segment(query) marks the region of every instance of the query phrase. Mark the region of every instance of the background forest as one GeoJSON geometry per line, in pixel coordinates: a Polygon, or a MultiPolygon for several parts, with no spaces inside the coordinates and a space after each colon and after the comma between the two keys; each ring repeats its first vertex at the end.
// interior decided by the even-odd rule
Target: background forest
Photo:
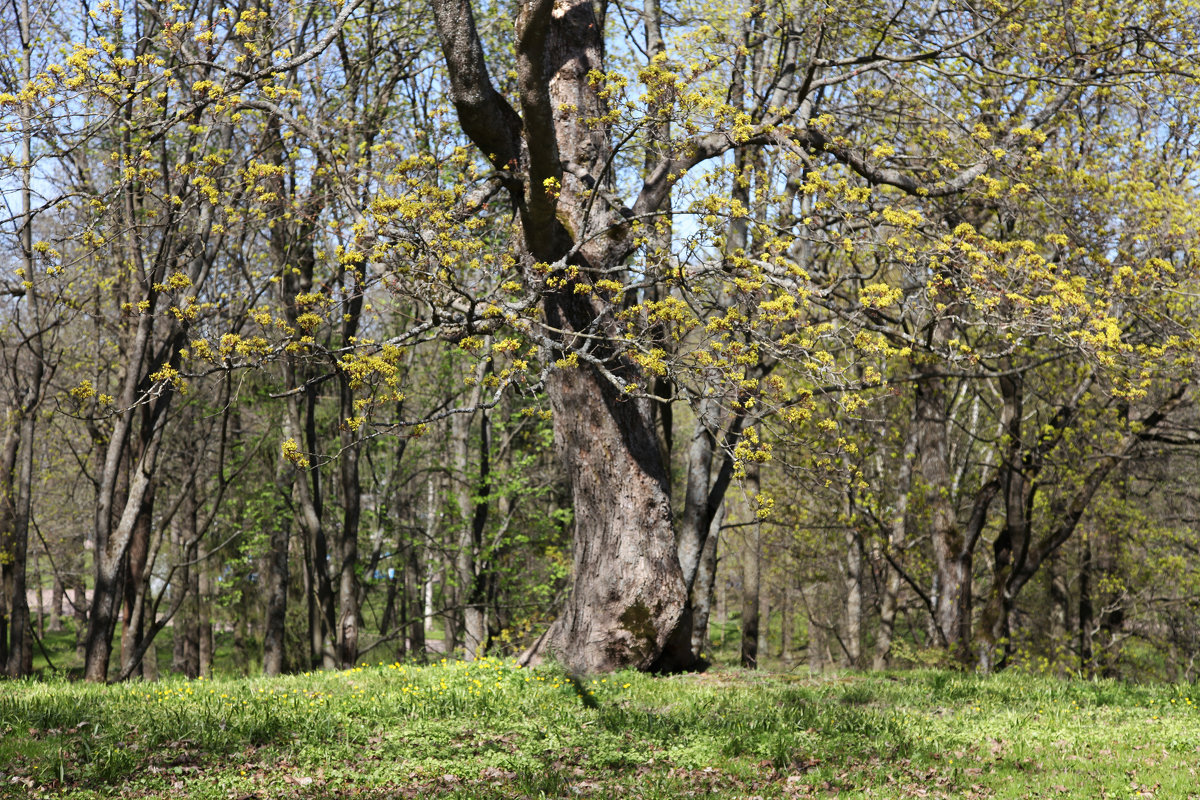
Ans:
{"type": "Polygon", "coordinates": [[[78,654],[61,662],[94,681],[209,672],[221,642],[237,655],[231,668],[276,673],[455,654],[556,657],[579,671],[689,669],[714,659],[867,668],[943,664],[1184,680],[1200,678],[1200,560],[1196,390],[1198,315],[1197,55],[1200,13],[1192,2],[734,2],[299,0],[14,0],[0,22],[0,217],[0,660],[9,675],[29,674],[55,632],[73,632],[78,654]]]}

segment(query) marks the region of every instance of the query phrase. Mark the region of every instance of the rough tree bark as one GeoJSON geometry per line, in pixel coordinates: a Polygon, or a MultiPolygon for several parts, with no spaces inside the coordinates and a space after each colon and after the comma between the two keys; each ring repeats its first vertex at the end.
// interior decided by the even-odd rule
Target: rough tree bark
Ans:
{"type": "MultiPolygon", "coordinates": [[[[510,171],[507,187],[519,214],[521,254],[529,285],[544,287],[545,277],[536,264],[551,265],[564,286],[542,289],[542,303],[549,330],[546,357],[553,362],[582,346],[581,333],[609,327],[595,298],[574,291],[574,279],[562,270],[571,265],[588,281],[618,266],[635,249],[629,228],[606,200],[588,201],[589,191],[605,182],[610,146],[605,129],[585,120],[603,117],[604,105],[588,72],[603,69],[603,35],[590,0],[523,2],[516,25],[520,115],[493,88],[469,3],[465,0],[436,0],[434,10],[459,120],[465,132],[499,169],[510,171]]],[[[546,385],[554,416],[556,449],[572,484],[575,518],[573,590],[561,615],[526,657],[530,661],[552,652],[571,670],[586,673],[631,666],[642,669],[673,669],[691,664],[691,629],[686,586],[676,555],[668,479],[648,402],[621,391],[621,382],[645,386],[641,372],[609,343],[599,339],[586,363],[552,372],[546,385]]],[[[660,210],[666,188],[656,195],[649,212],[660,210]]]]}

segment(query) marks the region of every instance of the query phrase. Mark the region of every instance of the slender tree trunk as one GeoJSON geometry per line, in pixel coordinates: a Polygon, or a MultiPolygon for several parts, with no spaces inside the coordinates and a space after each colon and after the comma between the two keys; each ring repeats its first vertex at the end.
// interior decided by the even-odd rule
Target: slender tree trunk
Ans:
{"type": "Polygon", "coordinates": [[[849,527],[845,534],[846,558],[845,591],[845,635],[844,647],[847,666],[854,668],[859,667],[861,662],[863,602],[863,553],[860,536],[857,530],[849,527]]]}
{"type": "MultiPolygon", "coordinates": [[[[897,480],[895,505],[888,530],[887,555],[899,562],[907,545],[907,514],[913,466],[917,445],[916,425],[914,420],[907,433],[897,480]]],[[[880,611],[880,625],[872,667],[876,670],[886,669],[889,663],[889,657],[895,629],[896,616],[903,584],[901,572],[888,561],[885,570],[886,575],[880,611]]]]}
{"type": "MultiPolygon", "coordinates": [[[[1100,669],[1100,676],[1106,678],[1114,678],[1118,676],[1115,666],[1115,659],[1118,653],[1114,649],[1125,623],[1126,610],[1121,588],[1107,590],[1103,596],[1102,612],[1099,617],[1098,623],[1101,645],[1104,649],[1100,657],[1096,659],[1100,669]]],[[[1112,578],[1119,577],[1118,568],[1121,557],[1122,537],[1110,530],[1106,530],[1101,535],[1098,542],[1101,548],[1100,556],[1096,559],[1101,585],[1113,586],[1112,578]]],[[[1122,502],[1129,503],[1129,497],[1123,496],[1122,502]]]]}
{"type": "MultiPolygon", "coordinates": [[[[462,634],[465,660],[471,661],[482,655],[487,636],[485,617],[486,607],[485,586],[480,574],[484,531],[489,513],[488,488],[490,482],[489,441],[489,419],[486,411],[482,410],[475,413],[458,415],[450,425],[457,488],[455,494],[459,510],[459,535],[455,562],[458,603],[462,610],[462,634]],[[471,478],[470,437],[472,424],[477,415],[480,421],[477,476],[471,478]]],[[[484,360],[477,365],[472,391],[465,402],[471,407],[476,407],[481,403],[484,379],[489,369],[490,361],[484,360]]],[[[490,337],[485,337],[484,351],[490,349],[490,337]]]]}
{"type": "MultiPolygon", "coordinates": [[[[758,669],[758,648],[759,642],[761,526],[756,520],[748,529],[743,557],[742,635],[741,640],[741,665],[748,669],[758,669]]],[[[746,467],[745,489],[749,514],[753,520],[755,513],[749,498],[755,498],[759,493],[759,476],[757,464],[746,467]]]]}
{"type": "Polygon", "coordinates": [[[726,631],[729,619],[729,581],[726,576],[726,579],[718,581],[719,587],[719,591],[717,595],[717,618],[720,635],[718,646],[723,647],[726,640],[726,631]]]}
{"type": "Polygon", "coordinates": [[[133,661],[141,646],[144,627],[143,617],[148,583],[144,574],[149,553],[152,516],[156,481],[151,479],[146,489],[130,541],[124,581],[124,606],[122,616],[121,657],[121,671],[126,674],[132,673],[136,665],[133,661]]]}
{"type": "Polygon", "coordinates": [[[36,602],[36,630],[39,638],[45,638],[45,607],[43,587],[43,579],[41,566],[40,549],[35,547],[32,552],[32,564],[34,591],[36,602]]]}
{"type": "Polygon", "coordinates": [[[1082,537],[1079,576],[1079,601],[1078,626],[1080,671],[1086,677],[1094,677],[1095,667],[1093,646],[1094,628],[1094,611],[1092,589],[1092,544],[1090,532],[1086,532],[1082,537]]]}
{"type": "MultiPolygon", "coordinates": [[[[337,625],[334,595],[330,572],[328,544],[324,523],[324,512],[320,470],[310,463],[310,456],[320,451],[316,423],[317,391],[297,357],[289,356],[284,361],[285,379],[293,390],[288,396],[284,422],[285,436],[301,450],[311,454],[296,456],[293,486],[298,527],[304,538],[305,566],[308,585],[310,658],[313,665],[333,669],[340,663],[335,648],[337,625]]],[[[291,216],[284,200],[284,182],[279,180],[277,187],[281,205],[276,209],[279,219],[272,229],[271,247],[276,269],[284,275],[279,284],[280,295],[290,327],[299,329],[297,321],[303,310],[296,304],[296,296],[313,292],[316,257],[313,230],[306,221],[285,222],[291,216]]],[[[271,156],[281,168],[284,163],[279,119],[272,116],[268,123],[271,156]]]]}
{"type": "Polygon", "coordinates": [[[433,631],[434,619],[434,589],[439,561],[437,544],[440,538],[440,529],[439,522],[441,515],[438,505],[439,492],[436,477],[431,477],[426,484],[426,508],[424,536],[425,552],[423,561],[424,569],[424,581],[421,587],[420,608],[423,629],[422,640],[428,640],[433,631]]]}
{"type": "Polygon", "coordinates": [[[793,630],[794,622],[792,616],[793,611],[790,585],[785,584],[780,596],[781,634],[778,655],[785,665],[790,663],[793,644],[793,630]]]}
{"type": "Polygon", "coordinates": [[[159,674],[157,648],[150,642],[141,660],[141,671],[142,679],[148,682],[152,682],[158,680],[159,674]]]}
{"type": "Polygon", "coordinates": [[[73,615],[76,644],[76,662],[83,662],[86,655],[86,639],[88,624],[88,609],[90,604],[86,587],[86,580],[83,572],[82,563],[78,566],[80,570],[74,577],[74,587],[73,594],[75,599],[73,609],[73,615]]]}
{"type": "Polygon", "coordinates": [[[1057,551],[1048,561],[1048,594],[1051,602],[1049,632],[1056,662],[1061,666],[1066,661],[1064,657],[1069,650],[1068,631],[1069,609],[1070,604],[1067,583],[1063,568],[1061,554],[1057,551]]]}
{"type": "MultiPolygon", "coordinates": [[[[397,625],[397,604],[398,598],[403,605],[402,599],[405,589],[403,562],[403,547],[398,547],[395,554],[401,558],[393,558],[393,564],[398,565],[391,568],[387,581],[384,608],[379,621],[378,632],[380,636],[387,636],[397,625]]],[[[400,657],[405,656],[405,636],[400,636],[400,657]]],[[[400,614],[404,614],[405,610],[401,609],[400,614]]]]}
{"type": "MultiPolygon", "coordinates": [[[[341,450],[340,465],[343,512],[343,522],[340,540],[340,573],[339,577],[337,642],[338,660],[343,668],[353,667],[357,663],[361,593],[359,577],[359,553],[358,542],[361,514],[362,495],[359,464],[363,428],[359,425],[351,425],[346,421],[358,418],[359,414],[354,405],[354,392],[350,376],[340,371],[338,376],[341,425],[341,450]]],[[[362,313],[364,272],[357,270],[343,275],[351,280],[352,285],[343,289],[349,297],[343,317],[342,342],[351,342],[357,337],[362,313]]]]}
{"type": "Polygon", "coordinates": [[[56,571],[53,580],[50,614],[49,631],[57,633],[62,631],[62,609],[64,601],[65,592],[64,585],[62,578],[56,571]]]}
{"type": "Polygon", "coordinates": [[[171,522],[171,527],[175,558],[180,565],[177,577],[172,586],[172,591],[183,595],[178,600],[180,610],[173,619],[173,646],[172,671],[192,679],[199,676],[197,633],[197,599],[199,592],[197,554],[197,513],[193,486],[187,486],[181,499],[180,506],[171,522]]]}
{"type": "MultiPolygon", "coordinates": [[[[358,542],[361,513],[361,487],[359,473],[360,442],[355,432],[347,430],[342,435],[341,474],[342,484],[343,522],[341,534],[341,555],[338,598],[337,646],[339,663],[344,668],[354,667],[357,662],[358,652],[360,601],[358,542]]],[[[353,397],[343,378],[343,411],[353,415],[353,397]]]]}
{"type": "MultiPolygon", "coordinates": [[[[310,598],[309,640],[313,665],[333,670],[338,665],[331,638],[335,628],[334,615],[334,600],[330,577],[327,540],[324,532],[320,471],[305,461],[297,465],[294,476],[294,485],[299,525],[305,537],[308,572],[310,576],[310,598]]],[[[294,394],[288,398],[287,434],[295,442],[301,429],[310,452],[314,451],[316,443],[315,406],[316,401],[315,390],[310,388],[305,394],[305,408],[302,413],[299,397],[294,394]]]]}
{"type": "MultiPolygon", "coordinates": [[[[200,677],[211,678],[214,652],[214,634],[211,613],[211,605],[213,592],[211,570],[206,553],[201,551],[198,555],[196,595],[197,605],[197,664],[200,677]]],[[[235,621],[235,625],[242,626],[245,621],[245,614],[243,618],[235,621]]],[[[240,654],[244,648],[235,645],[235,651],[240,654]]]]}
{"type": "MultiPolygon", "coordinates": [[[[121,516],[109,536],[109,505],[102,499],[97,516],[96,577],[89,623],[84,674],[85,679],[92,682],[106,682],[111,654],[112,638],[117,619],[125,560],[146,493],[149,488],[165,423],[166,406],[171,395],[167,393],[160,398],[161,405],[151,422],[152,430],[141,456],[130,469],[129,488],[121,516]]],[[[120,452],[114,441],[109,448],[109,455],[120,452]]]]}
{"type": "MultiPolygon", "coordinates": [[[[760,573],[760,595],[758,637],[756,652],[756,658],[760,659],[768,655],[770,651],[770,634],[771,618],[773,610],[772,599],[769,586],[764,590],[761,586],[761,571],[760,573]]],[[[760,551],[760,571],[762,565],[760,551]]]]}
{"type": "Polygon", "coordinates": [[[409,657],[424,660],[426,656],[426,608],[419,549],[416,540],[407,542],[404,565],[404,607],[402,613],[402,624],[406,625],[407,632],[406,640],[409,657]]]}
{"type": "MultiPolygon", "coordinates": [[[[1073,491],[1056,494],[1048,504],[1046,531],[1035,538],[1032,523],[1036,484],[1031,482],[1038,466],[1037,458],[1023,457],[1020,463],[1020,475],[1009,482],[1019,481],[1027,486],[1021,502],[1011,502],[1008,515],[1018,523],[1006,527],[1007,537],[998,542],[997,547],[1007,546],[1012,561],[1002,582],[999,577],[994,581],[988,611],[990,615],[993,606],[999,609],[992,621],[1007,635],[1011,611],[1021,590],[1038,572],[1044,562],[1072,536],[1095,494],[1111,473],[1145,436],[1151,435],[1162,421],[1183,402],[1187,384],[1179,384],[1145,417],[1130,422],[1130,431],[1106,453],[1093,460],[1073,491]]],[[[1060,429],[1071,417],[1074,405],[1070,403],[1057,421],[1060,429]]],[[[1091,384],[1084,382],[1077,391],[1080,395],[1091,384]]],[[[1093,636],[1090,623],[1086,628],[1088,637],[1093,636]]],[[[1094,643],[1089,637],[1087,650],[1091,650],[1094,643]]],[[[1096,569],[1088,555],[1089,569],[1096,569]]]]}
{"type": "Polygon", "coordinates": [[[828,627],[820,617],[826,587],[822,584],[813,584],[808,587],[807,593],[804,597],[808,636],[808,664],[810,672],[817,674],[822,673],[832,661],[830,648],[828,627]]]}
{"type": "Polygon", "coordinates": [[[1030,465],[1022,454],[1023,383],[1019,377],[1005,377],[1000,379],[1002,401],[1001,424],[1007,444],[1002,471],[1002,488],[1005,510],[1005,523],[993,543],[994,563],[992,584],[981,620],[981,667],[986,671],[1004,666],[1010,647],[1010,620],[1013,602],[1012,581],[1013,572],[1023,563],[1029,545],[1030,523],[1029,515],[1032,499],[1030,465]]]}
{"type": "MultiPolygon", "coordinates": [[[[310,291],[312,282],[313,244],[301,222],[290,222],[287,184],[283,178],[284,173],[295,168],[286,161],[280,119],[272,113],[267,122],[268,155],[279,174],[269,178],[276,196],[275,220],[270,229],[270,250],[275,273],[282,276],[280,295],[289,324],[295,327],[300,312],[294,299],[299,291],[310,291]],[[302,263],[299,279],[290,263],[294,258],[302,263]]],[[[270,677],[286,671],[286,628],[289,576],[289,554],[292,526],[285,517],[295,482],[304,479],[293,475],[294,467],[281,455],[277,468],[275,481],[278,497],[276,517],[272,522],[266,568],[266,615],[263,642],[263,672],[270,677]]],[[[293,442],[300,442],[300,415],[298,406],[289,398],[285,413],[284,428],[293,442]]],[[[286,383],[297,390],[301,372],[295,358],[287,357],[284,370],[286,383]]],[[[312,592],[307,590],[310,626],[317,623],[312,592]]],[[[305,581],[312,573],[311,562],[305,564],[305,581]]],[[[307,526],[301,525],[301,530],[308,534],[307,526]]],[[[306,546],[303,550],[306,557],[310,552],[306,546]]],[[[307,516],[307,508],[300,511],[307,516]]]]}
{"type": "MultiPolygon", "coordinates": [[[[971,635],[971,554],[967,549],[958,522],[952,490],[952,478],[949,460],[947,391],[942,378],[929,378],[918,382],[916,389],[916,424],[918,432],[919,466],[927,491],[927,502],[930,508],[932,549],[934,558],[933,622],[937,633],[947,651],[959,659],[966,659],[971,635]]],[[[948,339],[948,323],[938,322],[938,339],[948,339]]]]}
{"type": "MultiPolygon", "coordinates": [[[[709,645],[709,622],[714,599],[718,560],[718,551],[721,527],[724,520],[727,504],[722,501],[710,525],[710,529],[701,554],[691,594],[691,599],[693,614],[692,651],[702,663],[708,661],[709,645]]],[[[723,626],[725,621],[723,617],[718,616],[719,624],[723,626]]]]}
{"type": "MultiPolygon", "coordinates": [[[[0,530],[1,581],[8,592],[8,647],[5,671],[10,676],[29,675],[32,670],[33,633],[30,624],[26,587],[27,550],[32,508],[32,494],[36,416],[42,398],[45,361],[42,342],[43,328],[33,246],[32,186],[31,182],[33,106],[27,101],[21,107],[21,215],[20,242],[29,317],[21,322],[28,335],[24,349],[29,355],[18,391],[19,403],[19,444],[17,448],[17,473],[11,530],[0,530]],[[5,540],[4,533],[11,533],[11,539],[5,540]]],[[[21,0],[19,25],[22,50],[21,68],[24,86],[30,82],[33,41],[29,1],[21,0]]],[[[11,487],[11,477],[4,481],[11,487]]]]}
{"type": "Polygon", "coordinates": [[[287,518],[285,498],[291,493],[290,466],[280,457],[276,472],[276,488],[279,498],[274,519],[270,523],[270,536],[266,567],[266,612],[263,642],[263,673],[268,676],[277,676],[286,671],[286,635],[287,601],[289,578],[289,548],[291,536],[291,527],[287,518]]]}
{"type": "Polygon", "coordinates": [[[0,454],[0,553],[3,553],[3,563],[0,563],[0,669],[5,668],[8,662],[9,646],[9,608],[12,596],[12,574],[8,566],[12,561],[8,554],[13,547],[13,540],[15,536],[15,469],[19,439],[17,431],[7,425],[3,450],[0,454]]]}

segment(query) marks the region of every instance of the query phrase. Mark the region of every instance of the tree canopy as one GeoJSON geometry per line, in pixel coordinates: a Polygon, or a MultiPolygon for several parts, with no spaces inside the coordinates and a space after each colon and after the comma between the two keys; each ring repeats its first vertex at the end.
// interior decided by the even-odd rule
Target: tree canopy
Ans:
{"type": "Polygon", "coordinates": [[[435,0],[430,3],[106,0],[80,15],[60,0],[18,0],[19,15],[2,26],[5,223],[3,535],[4,657],[11,675],[30,670],[35,634],[29,597],[74,598],[87,679],[144,674],[158,633],[172,628],[176,669],[201,671],[217,617],[260,647],[264,669],[351,666],[374,647],[424,657],[434,630],[469,657],[501,647],[529,662],[552,656],[577,673],[701,668],[721,581],[742,591],[748,663],[763,597],[803,598],[810,661],[834,632],[846,663],[888,665],[906,618],[905,644],[991,670],[1038,651],[1088,670],[1120,662],[1127,637],[1145,641],[1170,664],[1199,647],[1194,623],[1179,627],[1196,558],[1190,488],[1166,477],[1190,473],[1197,340],[1196,49],[1200,18],[1192,4],[939,2],[701,4],[531,0],[507,5],[435,0]],[[1059,614],[1048,628],[1029,619],[1028,594],[1042,592],[1059,614]],[[1175,575],[1176,594],[1151,588],[1155,572],[1175,575]]]}

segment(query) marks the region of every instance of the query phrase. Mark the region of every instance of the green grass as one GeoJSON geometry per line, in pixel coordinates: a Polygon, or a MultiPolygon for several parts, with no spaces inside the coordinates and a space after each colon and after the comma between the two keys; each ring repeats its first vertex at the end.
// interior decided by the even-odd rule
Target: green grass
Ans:
{"type": "Polygon", "coordinates": [[[1132,686],[1108,682],[1065,681],[1015,672],[993,677],[931,672],[805,677],[726,671],[661,679],[629,673],[586,680],[581,690],[556,669],[525,670],[489,659],[475,664],[441,663],[422,668],[377,665],[344,672],[262,679],[172,680],[101,687],[55,680],[0,683],[0,797],[109,798],[560,797],[736,797],[1200,798],[1200,693],[1190,686],[1132,686]]]}

